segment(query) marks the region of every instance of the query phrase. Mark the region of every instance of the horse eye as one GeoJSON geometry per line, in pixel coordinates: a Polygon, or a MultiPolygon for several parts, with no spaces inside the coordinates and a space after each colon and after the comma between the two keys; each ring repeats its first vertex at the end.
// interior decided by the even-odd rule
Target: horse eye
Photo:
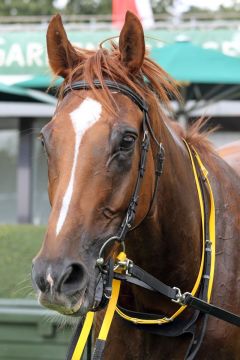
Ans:
{"type": "Polygon", "coordinates": [[[40,137],[41,144],[45,153],[47,153],[46,146],[45,142],[43,137],[40,137]]]}
{"type": "Polygon", "coordinates": [[[120,150],[128,150],[132,148],[135,142],[136,138],[134,135],[127,134],[129,135],[125,135],[122,139],[120,145],[120,150]]]}
{"type": "Polygon", "coordinates": [[[43,136],[40,135],[39,139],[41,142],[41,144],[43,148],[43,150],[46,156],[48,157],[48,153],[45,142],[43,136]]]}

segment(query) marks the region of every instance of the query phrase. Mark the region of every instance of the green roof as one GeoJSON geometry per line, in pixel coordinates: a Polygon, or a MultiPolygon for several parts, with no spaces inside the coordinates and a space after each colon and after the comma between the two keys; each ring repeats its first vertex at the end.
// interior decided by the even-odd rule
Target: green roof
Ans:
{"type": "Polygon", "coordinates": [[[240,84],[240,58],[233,57],[224,55],[224,54],[216,50],[205,49],[190,42],[176,42],[158,49],[156,48],[152,50],[151,57],[159,64],[175,79],[179,81],[194,83],[219,84],[240,84]]]}
{"type": "MultiPolygon", "coordinates": [[[[175,79],[182,82],[205,84],[221,84],[225,85],[232,84],[240,84],[240,58],[224,55],[221,51],[206,49],[187,41],[175,42],[160,48],[151,48],[150,56],[168,72],[175,79]]],[[[48,88],[53,82],[48,64],[43,64],[43,66],[28,68],[17,66],[12,68],[13,74],[9,74],[10,68],[5,68],[0,66],[2,73],[0,77],[0,92],[21,96],[25,96],[46,103],[55,104],[56,100],[53,96],[40,90],[48,88]]],[[[53,85],[59,85],[62,79],[58,79],[53,85]]],[[[46,56],[45,51],[42,55],[46,56]]]]}
{"type": "Polygon", "coordinates": [[[25,96],[42,102],[56,105],[56,98],[44,92],[37,90],[33,89],[23,88],[21,86],[9,85],[4,84],[0,83],[0,92],[15,95],[21,96],[25,96]]]}

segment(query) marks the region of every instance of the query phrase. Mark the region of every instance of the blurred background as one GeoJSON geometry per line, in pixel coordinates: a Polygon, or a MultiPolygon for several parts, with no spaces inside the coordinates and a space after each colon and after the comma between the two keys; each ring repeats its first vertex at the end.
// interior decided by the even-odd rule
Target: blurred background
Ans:
{"type": "MultiPolygon", "coordinates": [[[[37,136],[43,126],[51,119],[56,103],[55,90],[46,91],[52,83],[52,76],[48,67],[45,38],[48,22],[53,14],[61,13],[69,38],[75,45],[88,49],[95,49],[102,40],[119,34],[125,14],[128,9],[136,13],[142,21],[145,31],[147,47],[151,57],[175,78],[181,86],[182,103],[172,102],[173,111],[170,115],[185,127],[202,115],[210,117],[210,126],[219,125],[219,130],[210,137],[217,147],[240,138],[240,0],[84,0],[1,0],[0,5],[0,359],[61,359],[67,342],[61,333],[56,333],[56,325],[43,325],[41,311],[33,300],[27,300],[34,297],[30,281],[31,260],[40,247],[49,213],[49,207],[47,191],[47,168],[46,159],[37,136]],[[16,334],[10,342],[6,334],[6,328],[13,335],[12,325],[21,324],[27,317],[32,319],[24,331],[17,327],[16,334]],[[34,329],[41,339],[34,335],[35,352],[29,352],[29,345],[26,339],[30,339],[34,329]],[[58,345],[60,353],[56,351],[52,343],[53,337],[58,345]],[[49,355],[41,358],[44,348],[49,355]]],[[[53,316],[45,311],[44,316],[53,316]]]]}
{"type": "Polygon", "coordinates": [[[1,0],[0,5],[0,167],[1,171],[0,186],[0,223],[14,224],[19,223],[46,224],[49,212],[47,189],[47,181],[46,160],[36,135],[42,127],[52,116],[55,104],[55,99],[52,93],[46,93],[46,89],[51,85],[52,78],[47,61],[45,38],[47,26],[52,14],[61,13],[70,40],[78,46],[89,49],[95,49],[102,40],[118,34],[127,8],[133,11],[142,19],[145,30],[147,46],[152,57],[176,79],[180,81],[182,86],[181,91],[184,100],[183,104],[174,103],[174,118],[184,124],[202,115],[210,116],[212,123],[221,125],[221,132],[216,133],[212,138],[217,145],[239,138],[240,124],[239,118],[240,110],[240,0],[234,0],[150,0],[126,0],[122,1],[114,0],[41,0],[37,1],[21,0],[1,0]]]}

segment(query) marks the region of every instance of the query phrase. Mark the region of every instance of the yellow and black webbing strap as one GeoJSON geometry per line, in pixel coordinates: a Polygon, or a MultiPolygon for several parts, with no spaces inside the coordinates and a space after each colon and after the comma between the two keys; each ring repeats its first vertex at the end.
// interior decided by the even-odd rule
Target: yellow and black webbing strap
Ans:
{"type": "MultiPolygon", "coordinates": [[[[99,335],[96,342],[93,355],[92,360],[100,360],[103,354],[106,340],[116,308],[120,290],[121,281],[113,278],[112,283],[112,292],[100,331],[99,335]]],[[[66,360],[80,360],[82,356],[84,350],[91,330],[94,318],[94,312],[89,311],[87,314],[83,325],[80,323],[77,328],[74,335],[67,355],[66,360]]],[[[116,259],[123,261],[126,257],[125,253],[121,252],[116,259]]]]}
{"type": "MultiPolygon", "coordinates": [[[[112,286],[112,294],[106,312],[100,332],[96,342],[92,360],[101,360],[103,355],[107,337],[115,311],[123,318],[136,324],[162,324],[170,322],[180,315],[187,305],[182,305],[170,318],[152,319],[142,319],[129,316],[117,308],[117,304],[120,288],[121,280],[113,279],[112,286]]],[[[207,177],[207,171],[195,149],[193,149],[198,163],[202,172],[205,176],[210,196],[210,209],[209,224],[210,240],[212,244],[211,264],[209,285],[208,292],[208,301],[210,301],[212,287],[214,275],[215,255],[215,212],[214,199],[210,183],[207,177]]],[[[188,144],[184,141],[188,150],[191,161],[198,194],[201,213],[203,241],[202,257],[198,276],[191,292],[189,295],[193,298],[199,288],[202,276],[204,264],[204,257],[205,243],[204,232],[205,218],[203,198],[194,162],[192,153],[188,144]]],[[[80,360],[92,326],[94,314],[90,311],[86,317],[83,328],[73,353],[72,358],[67,358],[67,360],[80,360]]],[[[125,253],[121,253],[117,256],[119,261],[123,261],[127,258],[125,253]]]]}
{"type": "Polygon", "coordinates": [[[79,321],[77,326],[72,337],[70,345],[69,345],[65,360],[71,360],[77,343],[81,332],[82,330],[82,321],[79,321]]]}
{"type": "Polygon", "coordinates": [[[73,342],[71,346],[72,350],[70,350],[72,353],[70,359],[69,357],[66,359],[76,360],[80,360],[86,345],[92,326],[94,317],[94,313],[92,312],[88,312],[85,319],[80,335],[78,333],[78,341],[76,338],[75,342],[73,338],[73,342]]]}
{"type": "MultiPolygon", "coordinates": [[[[93,355],[92,360],[98,360],[102,359],[106,341],[116,307],[119,295],[121,281],[119,280],[113,279],[112,286],[112,293],[105,315],[101,328],[99,335],[96,342],[93,355]]],[[[94,318],[94,312],[88,312],[85,319],[80,335],[79,334],[80,329],[78,328],[74,336],[73,341],[68,354],[67,359],[76,360],[80,360],[81,358],[86,344],[91,330],[94,318]]]]}
{"type": "MultiPolygon", "coordinates": [[[[199,201],[201,216],[202,230],[202,256],[198,275],[195,283],[190,294],[192,297],[196,294],[199,289],[202,278],[204,268],[205,254],[205,222],[204,201],[194,161],[192,152],[189,146],[185,140],[184,141],[186,146],[191,160],[194,177],[199,201]]],[[[215,253],[215,212],[214,199],[210,183],[207,177],[207,171],[202,162],[197,152],[194,148],[193,150],[200,168],[206,179],[210,196],[210,211],[209,224],[210,240],[212,244],[211,263],[210,278],[209,282],[208,295],[208,301],[210,300],[213,281],[214,275],[215,253]]],[[[149,325],[169,323],[179,316],[185,309],[188,305],[183,305],[170,317],[165,317],[158,319],[143,319],[130,316],[124,313],[121,309],[117,308],[116,310],[119,315],[126,320],[135,324],[149,324],[149,325]]]]}
{"type": "Polygon", "coordinates": [[[211,243],[211,259],[210,276],[208,289],[208,293],[207,297],[209,303],[210,302],[213,284],[215,267],[215,263],[216,243],[216,235],[215,214],[215,204],[214,197],[212,189],[211,184],[208,178],[208,173],[202,162],[200,157],[195,148],[193,148],[195,155],[196,158],[203,174],[205,178],[209,193],[210,199],[210,204],[209,225],[209,239],[211,243]]]}
{"type": "Polygon", "coordinates": [[[101,328],[99,335],[96,342],[93,354],[92,360],[101,360],[103,355],[106,341],[109,331],[111,324],[116,308],[119,294],[120,290],[121,281],[119,280],[113,279],[112,286],[112,293],[106,312],[101,328]]]}

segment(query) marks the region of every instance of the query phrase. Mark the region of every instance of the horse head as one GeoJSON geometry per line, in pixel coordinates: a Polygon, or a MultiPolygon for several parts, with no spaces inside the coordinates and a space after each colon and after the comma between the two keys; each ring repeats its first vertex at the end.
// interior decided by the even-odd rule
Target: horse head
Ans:
{"type": "MultiPolygon", "coordinates": [[[[59,96],[59,102],[52,120],[41,130],[41,137],[47,154],[49,182],[49,197],[52,208],[44,241],[41,249],[33,263],[33,281],[39,295],[39,300],[44,306],[55,309],[64,314],[84,314],[93,306],[98,270],[96,263],[100,249],[105,240],[116,233],[125,215],[135,187],[140,158],[141,144],[143,137],[143,113],[137,104],[127,96],[118,91],[109,91],[104,84],[105,79],[127,84],[141,96],[144,92],[144,75],[141,71],[144,62],[145,50],[143,31],[140,21],[132,14],[128,12],[119,40],[119,47],[113,46],[111,51],[102,48],[95,52],[86,51],[73,47],[67,37],[60,16],[54,16],[49,25],[47,35],[47,45],[49,62],[54,74],[64,77],[63,90],[68,85],[68,92],[59,96]],[[89,89],[73,90],[70,85],[79,80],[90,83],[89,89]],[[102,89],[95,89],[93,82],[97,78],[102,85],[102,89]]],[[[149,209],[154,186],[154,177],[145,176],[140,191],[141,204],[137,209],[134,225],[140,223],[149,209]]],[[[150,147],[145,171],[150,174],[154,172],[154,156],[150,147]]],[[[144,67],[152,67],[151,62],[144,67]]]]}

